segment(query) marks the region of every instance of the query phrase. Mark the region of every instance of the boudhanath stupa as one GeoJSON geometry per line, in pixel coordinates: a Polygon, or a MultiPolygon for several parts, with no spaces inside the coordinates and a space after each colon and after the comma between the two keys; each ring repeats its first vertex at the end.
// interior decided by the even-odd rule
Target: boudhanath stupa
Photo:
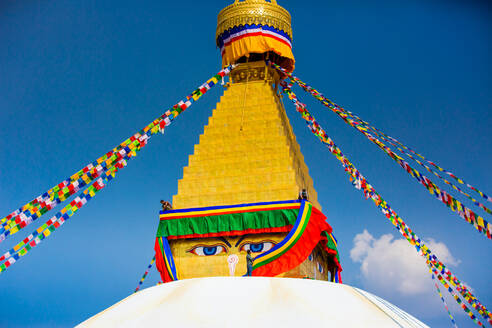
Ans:
{"type": "Polygon", "coordinates": [[[223,67],[231,67],[228,82],[224,84],[224,91],[200,137],[178,183],[178,189],[171,206],[160,212],[155,244],[156,262],[163,284],[141,290],[80,324],[79,327],[147,327],[164,325],[172,327],[249,327],[253,326],[320,327],[428,327],[412,316],[380,298],[357,288],[342,284],[342,269],[337,248],[337,241],[327,218],[323,215],[314,184],[284,109],[279,85],[283,73],[266,64],[267,60],[289,72],[293,71],[295,63],[292,47],[293,40],[290,14],[273,0],[237,0],[219,12],[216,37],[217,45],[221,52],[223,67]],[[251,277],[247,277],[246,255],[249,250],[253,257],[251,277]]]}

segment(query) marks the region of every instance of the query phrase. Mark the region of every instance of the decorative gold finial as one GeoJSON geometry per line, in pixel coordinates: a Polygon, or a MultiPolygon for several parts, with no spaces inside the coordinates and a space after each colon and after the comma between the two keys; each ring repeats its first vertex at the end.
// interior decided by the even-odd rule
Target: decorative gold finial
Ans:
{"type": "Polygon", "coordinates": [[[282,7],[278,5],[276,0],[272,0],[268,2],[265,0],[235,0],[234,3],[226,7],[219,13],[216,34],[216,39],[221,34],[231,28],[242,25],[267,25],[283,31],[292,39],[291,17],[288,11],[282,7]]]}
{"type": "Polygon", "coordinates": [[[294,56],[292,52],[292,36],[291,17],[288,11],[277,4],[276,0],[237,0],[219,12],[216,34],[216,42],[221,52],[223,66],[240,63],[247,61],[261,61],[268,59],[289,71],[293,71],[295,62],[294,56]]]}

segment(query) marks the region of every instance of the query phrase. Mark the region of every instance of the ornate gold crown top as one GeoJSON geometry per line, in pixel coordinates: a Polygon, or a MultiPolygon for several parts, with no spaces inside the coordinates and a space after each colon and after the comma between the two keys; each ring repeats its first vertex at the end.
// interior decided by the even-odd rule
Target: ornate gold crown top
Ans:
{"type": "Polygon", "coordinates": [[[235,2],[221,10],[218,16],[218,21],[216,33],[216,39],[221,34],[232,27],[249,24],[266,25],[279,29],[287,33],[292,38],[291,17],[288,11],[277,4],[276,0],[271,0],[268,2],[265,0],[235,0],[235,2]]]}

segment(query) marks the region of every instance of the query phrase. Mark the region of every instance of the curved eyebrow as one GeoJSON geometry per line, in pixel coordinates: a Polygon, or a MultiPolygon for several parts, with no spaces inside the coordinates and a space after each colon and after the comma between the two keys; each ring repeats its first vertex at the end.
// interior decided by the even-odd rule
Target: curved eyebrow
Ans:
{"type": "Polygon", "coordinates": [[[221,240],[223,242],[230,248],[231,248],[231,244],[223,237],[218,237],[217,239],[221,240]]]}
{"type": "Polygon", "coordinates": [[[248,236],[247,234],[242,236],[241,236],[235,245],[236,248],[242,240],[243,241],[247,236],[248,236]]]}

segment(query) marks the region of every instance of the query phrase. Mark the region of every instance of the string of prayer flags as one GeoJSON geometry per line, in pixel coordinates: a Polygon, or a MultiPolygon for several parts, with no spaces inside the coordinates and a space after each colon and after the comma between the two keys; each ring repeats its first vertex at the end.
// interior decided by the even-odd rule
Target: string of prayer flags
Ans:
{"type": "MultiPolygon", "coordinates": [[[[102,168],[101,164],[89,171],[80,178],[78,180],[71,183],[67,186],[70,195],[74,194],[78,191],[96,178],[101,176],[101,174],[108,171],[113,169],[114,165],[113,163],[111,166],[102,168]]],[[[24,228],[31,223],[38,219],[41,216],[33,215],[28,216],[24,214],[21,220],[10,221],[6,227],[0,231],[0,241],[4,240],[9,235],[14,234],[24,228]]],[[[132,152],[126,154],[123,149],[124,156],[120,156],[120,161],[125,160],[129,160],[132,156],[132,152]]],[[[58,198],[56,204],[62,203],[58,198]]],[[[45,202],[45,204],[49,204],[45,202]]]]}
{"type": "MultiPolygon", "coordinates": [[[[82,175],[78,175],[79,179],[71,182],[65,181],[64,187],[60,189],[59,185],[53,188],[55,194],[49,195],[37,202],[37,205],[13,218],[5,223],[0,230],[0,242],[2,242],[6,237],[15,233],[33,222],[54,207],[64,201],[69,197],[77,192],[81,188],[90,183],[104,172],[114,167],[115,164],[123,159],[129,159],[137,155],[135,153],[147,144],[148,136],[144,134],[138,137],[134,136],[130,138],[131,143],[126,147],[118,151],[117,155],[113,155],[105,161],[98,159],[95,163],[102,162],[94,166],[90,165],[84,169],[82,175]]],[[[108,152],[105,156],[109,154],[108,152]]]]}
{"type": "Polygon", "coordinates": [[[285,82],[283,85],[284,89],[296,106],[297,111],[299,111],[308,124],[308,126],[313,133],[318,136],[322,142],[326,144],[331,152],[341,161],[345,169],[351,176],[351,180],[356,188],[360,189],[364,192],[366,199],[370,197],[386,216],[395,226],[402,235],[413,245],[426,256],[429,261],[441,271],[445,273],[446,278],[463,296],[479,313],[484,313],[491,318],[490,314],[467,289],[437,258],[410,229],[378,194],[375,190],[349,161],[343,155],[340,150],[327,135],[307,110],[304,104],[300,103],[295,95],[290,89],[291,85],[286,86],[285,82]]]}
{"type": "Polygon", "coordinates": [[[116,148],[102,156],[73,175],[22,207],[13,212],[0,220],[0,224],[3,231],[11,229],[8,228],[23,221],[27,221],[30,218],[36,219],[59,204],[79,190],[77,189],[86,185],[99,176],[101,172],[113,166],[113,164],[125,156],[131,156],[135,148],[145,141],[143,136],[136,134],[122,143],[119,147],[123,147],[116,152],[116,148]]]}
{"type": "Polygon", "coordinates": [[[423,167],[429,172],[433,174],[437,177],[441,179],[444,183],[450,186],[473,202],[473,204],[481,208],[486,212],[490,214],[492,214],[492,210],[486,207],[486,206],[479,202],[470,195],[443,177],[426,165],[416,158],[402,150],[402,149],[389,140],[384,138],[386,137],[382,136],[381,137],[382,139],[387,142],[400,151],[400,153],[406,154],[409,157],[423,167]]]}
{"type": "Polygon", "coordinates": [[[469,304],[483,316],[486,320],[490,321],[492,317],[491,313],[472,295],[467,291],[466,287],[441,263],[435,257],[432,253],[427,259],[446,279],[446,280],[450,282],[469,304]]]}
{"type": "Polygon", "coordinates": [[[429,262],[427,260],[427,265],[429,266],[429,270],[431,274],[431,276],[437,291],[441,300],[442,301],[445,308],[452,323],[455,328],[458,328],[454,319],[450,311],[438,285],[435,281],[436,278],[435,277],[434,273],[432,272],[432,268],[429,262]]]}
{"type": "MultiPolygon", "coordinates": [[[[399,156],[394,153],[391,149],[382,143],[359,124],[340,111],[335,111],[344,121],[358,130],[365,135],[368,139],[374,143],[401,166],[405,171],[413,177],[433,195],[454,212],[473,226],[477,230],[488,238],[492,240],[492,225],[487,221],[450,195],[446,191],[442,190],[429,179],[418,171],[413,168],[399,156]]],[[[310,90],[315,94],[319,96],[320,94],[315,90],[311,88],[310,90]]],[[[328,103],[322,101],[323,104],[332,109],[328,103]]],[[[275,67],[279,66],[272,63],[275,67]]]]}
{"type": "Polygon", "coordinates": [[[24,228],[42,215],[97,178],[95,182],[53,217],[26,238],[0,257],[0,274],[39,243],[61,225],[100,190],[113,178],[118,170],[127,164],[126,160],[136,156],[136,152],[145,146],[152,135],[158,132],[162,132],[176,117],[226,76],[228,75],[234,66],[232,65],[223,69],[186,97],[186,101],[180,101],[169,110],[146,126],[139,132],[95,161],[98,165],[90,164],[72,176],[14,212],[0,220],[1,224],[0,243],[8,236],[13,234],[24,228]]]}
{"type": "MultiPolygon", "coordinates": [[[[421,161],[405,150],[406,149],[411,151],[418,156],[422,158],[429,163],[430,163],[439,170],[455,178],[459,183],[465,184],[463,180],[459,179],[452,173],[441,168],[432,162],[427,160],[421,155],[412,150],[399,142],[395,139],[385,134],[381,131],[362,120],[357,116],[348,111],[346,111],[349,115],[351,117],[359,123],[372,130],[378,136],[383,140],[395,148],[401,153],[407,156],[431,173],[437,177],[452,188],[466,197],[473,202],[473,204],[482,209],[487,213],[492,214],[492,210],[488,208],[470,195],[435,171],[430,167],[421,161]],[[391,140],[394,140],[399,144],[397,144],[391,140]],[[405,149],[403,149],[398,146],[399,145],[405,149]]],[[[468,184],[466,184],[470,188],[477,191],[483,196],[484,194],[479,191],[472,186],[468,184]]],[[[485,198],[490,201],[492,198],[486,196],[485,198]]]]}
{"type": "MultiPolygon", "coordinates": [[[[5,260],[12,256],[16,253],[18,253],[20,249],[26,245],[34,238],[51,225],[55,225],[57,219],[61,219],[63,215],[71,210],[75,205],[82,203],[83,206],[86,202],[86,199],[75,198],[75,199],[65,206],[60,212],[38,228],[35,232],[24,239],[15,246],[0,257],[0,262],[5,260]]],[[[125,159],[121,159],[118,163],[107,171],[102,174],[100,178],[104,178],[111,179],[114,175],[117,169],[123,168],[127,163],[125,159]]],[[[100,187],[100,180],[96,180],[97,183],[89,188],[93,190],[100,187]]],[[[88,195],[92,198],[91,194],[88,195]]]]}
{"type": "MultiPolygon", "coordinates": [[[[334,111],[338,111],[358,122],[368,128],[372,130],[377,134],[390,140],[399,145],[404,149],[416,155],[441,172],[443,172],[459,183],[468,187],[476,192],[486,200],[492,203],[492,197],[488,196],[484,193],[466,182],[451,172],[439,166],[434,162],[429,160],[409,147],[406,146],[396,139],[388,135],[381,131],[351,112],[341,107],[324,96],[316,90],[283,68],[272,62],[267,61],[267,64],[271,65],[285,74],[307,92],[311,93],[316,98],[326,105],[331,105],[330,109],[334,111]]],[[[409,153],[400,149],[399,150],[407,155],[411,158],[413,158],[409,153]]],[[[392,145],[396,147],[393,143],[392,145]]]]}
{"type": "MultiPolygon", "coordinates": [[[[486,200],[492,203],[492,197],[488,196],[481,191],[476,188],[446,169],[444,169],[433,162],[427,159],[422,155],[416,152],[409,147],[407,147],[400,142],[396,139],[389,136],[385,134],[381,131],[371,126],[364,122],[367,126],[371,128],[382,136],[387,138],[390,143],[401,152],[405,154],[421,165],[425,167],[428,171],[432,169],[430,168],[415,158],[409,153],[405,151],[407,150],[419,157],[440,171],[445,173],[459,183],[466,186],[472,190],[476,192],[486,200]],[[405,150],[403,150],[389,141],[392,141],[404,148],[405,150]]],[[[454,189],[459,191],[463,194],[468,196],[476,205],[484,209],[490,214],[491,211],[484,208],[485,206],[474,199],[469,195],[448,181],[441,177],[436,173],[432,171],[434,174],[444,180],[447,184],[451,185],[454,189]]]]}
{"type": "MultiPolygon", "coordinates": [[[[474,322],[478,325],[482,327],[484,327],[483,323],[479,321],[475,315],[472,312],[462,301],[459,297],[453,290],[449,284],[445,281],[436,269],[430,266],[429,267],[429,268],[434,278],[434,275],[436,275],[438,280],[442,283],[447,290],[453,297],[460,306],[470,318],[474,322]]],[[[489,318],[489,322],[492,326],[492,322],[489,318]]],[[[454,324],[454,319],[453,322],[454,324]]]]}
{"type": "Polygon", "coordinates": [[[0,243],[9,236],[19,231],[74,194],[81,188],[90,183],[104,172],[114,166],[114,164],[124,158],[128,159],[135,156],[138,151],[145,146],[152,135],[158,132],[163,132],[165,127],[171,124],[174,119],[226,76],[228,75],[235,66],[234,64],[223,69],[200,86],[184,99],[179,102],[162,115],[151,122],[138,132],[107,153],[50,189],[30,202],[19,208],[0,220],[0,243]]]}
{"type": "Polygon", "coordinates": [[[139,282],[137,287],[134,292],[134,293],[138,292],[138,291],[143,283],[145,279],[148,274],[150,269],[152,268],[153,264],[155,261],[155,254],[154,256],[150,262],[150,263],[147,268],[145,272],[139,282]]]}
{"type": "Polygon", "coordinates": [[[481,208],[488,213],[492,215],[492,210],[476,200],[473,197],[442,177],[428,166],[424,164],[409,153],[410,151],[440,171],[445,173],[461,184],[465,185],[476,192],[485,199],[492,203],[492,197],[487,196],[486,194],[459,178],[451,172],[442,168],[433,162],[427,159],[410,148],[404,145],[396,139],[387,135],[380,130],[372,126],[367,122],[364,121],[359,117],[341,107],[324,96],[316,90],[273,62],[267,61],[268,64],[274,67],[283,73],[296,83],[307,92],[308,92],[312,95],[324,105],[341,117],[345,122],[355,127],[360,131],[366,131],[369,129],[373,130],[376,134],[396,148],[402,153],[405,154],[422,166],[428,171],[432,173],[454,189],[462,194],[472,201],[477,206],[481,208]],[[399,145],[404,148],[402,149],[398,147],[394,143],[399,145]]]}
{"type": "Polygon", "coordinates": [[[451,172],[439,166],[434,162],[429,160],[409,147],[406,146],[395,138],[392,137],[386,134],[382,131],[378,129],[351,112],[344,109],[323,96],[324,100],[329,102],[336,108],[345,113],[350,117],[371,130],[379,136],[385,141],[413,160],[450,186],[468,198],[477,206],[481,208],[491,215],[492,211],[476,200],[470,195],[441,176],[430,167],[423,163],[412,155],[413,154],[419,157],[439,171],[445,173],[459,183],[478,193],[481,197],[490,202],[492,202],[492,198],[468,183],[451,172]]]}
{"type": "Polygon", "coordinates": [[[0,273],[4,272],[9,267],[20,259],[20,257],[25,255],[61,226],[101,190],[114,178],[119,169],[126,166],[126,161],[122,160],[110,170],[104,173],[78,196],[73,201],[68,204],[54,216],[6,253],[0,257],[0,273]]]}
{"type": "Polygon", "coordinates": [[[460,293],[472,306],[488,320],[492,318],[491,314],[478,300],[446,267],[437,257],[411,229],[406,224],[380,195],[376,191],[355,167],[343,154],[333,141],[316,121],[314,117],[308,112],[305,105],[301,103],[291,89],[292,84],[287,84],[284,80],[281,84],[284,91],[292,101],[313,134],[317,136],[328,148],[331,153],[341,162],[346,172],[350,175],[350,179],[355,188],[363,191],[366,199],[370,198],[403,236],[436,268],[445,273],[445,277],[460,293]]]}
{"type": "Polygon", "coordinates": [[[405,171],[413,177],[430,192],[434,196],[462,218],[474,226],[476,230],[487,236],[490,239],[492,239],[492,225],[445,191],[440,189],[440,188],[424,175],[410,166],[407,162],[393,152],[372,135],[364,131],[361,131],[368,139],[374,143],[401,166],[405,171]]]}

